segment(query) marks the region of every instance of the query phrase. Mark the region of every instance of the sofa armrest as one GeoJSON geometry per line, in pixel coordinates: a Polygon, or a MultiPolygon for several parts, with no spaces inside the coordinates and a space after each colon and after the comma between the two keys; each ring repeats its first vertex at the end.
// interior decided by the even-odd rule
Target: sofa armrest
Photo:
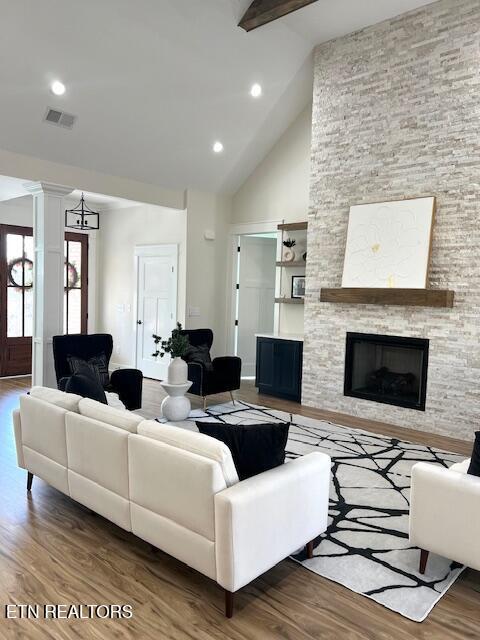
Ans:
{"type": "Polygon", "coordinates": [[[217,582],[229,591],[234,592],[257,577],[325,531],[327,527],[331,461],[326,454],[315,452],[243,481],[215,495],[215,543],[217,574],[217,582]]]}
{"type": "Polygon", "coordinates": [[[66,376],[68,377],[63,377],[58,381],[57,386],[58,390],[65,392],[66,385],[70,378],[70,376],[66,376]]]}
{"type": "Polygon", "coordinates": [[[226,390],[235,390],[240,388],[241,380],[241,358],[234,356],[221,356],[213,359],[212,364],[215,375],[221,378],[224,382],[226,390]]]}
{"type": "Polygon", "coordinates": [[[202,364],[194,362],[188,362],[188,379],[193,383],[188,392],[189,393],[202,396],[203,394],[203,383],[204,373],[202,364]]]}
{"type": "Polygon", "coordinates": [[[25,469],[26,468],[24,460],[22,436],[20,410],[16,409],[12,412],[12,416],[14,432],[16,450],[18,467],[25,469]]]}
{"type": "Polygon", "coordinates": [[[135,410],[141,408],[142,404],[142,395],[143,375],[140,370],[132,369],[118,369],[112,372],[110,379],[112,387],[118,394],[119,398],[128,410],[135,410]]]}
{"type": "Polygon", "coordinates": [[[410,541],[421,548],[480,570],[480,546],[478,542],[480,538],[480,478],[427,463],[416,463],[412,469],[410,520],[410,541]]]}

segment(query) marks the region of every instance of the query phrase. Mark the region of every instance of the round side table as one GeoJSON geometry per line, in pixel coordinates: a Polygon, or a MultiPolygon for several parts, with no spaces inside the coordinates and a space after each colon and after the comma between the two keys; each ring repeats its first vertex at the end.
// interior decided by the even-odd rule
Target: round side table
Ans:
{"type": "Polygon", "coordinates": [[[185,395],[193,383],[190,380],[182,384],[171,384],[165,381],[160,384],[168,395],[162,402],[161,408],[163,417],[172,422],[182,421],[187,419],[191,410],[191,404],[189,399],[185,397],[185,395]]]}

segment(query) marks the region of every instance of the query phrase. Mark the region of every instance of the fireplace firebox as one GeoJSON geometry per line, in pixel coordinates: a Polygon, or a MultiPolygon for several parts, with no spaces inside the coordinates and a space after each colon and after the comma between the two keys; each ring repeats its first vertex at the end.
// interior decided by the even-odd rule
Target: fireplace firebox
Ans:
{"type": "Polygon", "coordinates": [[[346,338],[345,375],[344,380],[344,395],[424,411],[426,399],[429,341],[426,339],[355,333],[348,332],[346,338]]]}

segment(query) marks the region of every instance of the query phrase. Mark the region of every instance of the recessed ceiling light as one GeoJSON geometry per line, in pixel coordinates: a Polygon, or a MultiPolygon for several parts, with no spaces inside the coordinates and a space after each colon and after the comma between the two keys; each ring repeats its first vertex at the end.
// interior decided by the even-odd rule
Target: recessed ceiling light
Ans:
{"type": "Polygon", "coordinates": [[[62,82],[58,81],[54,81],[51,85],[51,90],[54,95],[60,96],[64,94],[66,90],[65,86],[62,82]]]}
{"type": "Polygon", "coordinates": [[[224,147],[222,143],[218,141],[214,143],[213,147],[213,151],[216,153],[221,153],[224,149],[224,147]]]}
{"type": "Polygon", "coordinates": [[[252,85],[250,92],[251,96],[255,98],[260,97],[262,94],[262,88],[260,84],[256,83],[252,85]]]}

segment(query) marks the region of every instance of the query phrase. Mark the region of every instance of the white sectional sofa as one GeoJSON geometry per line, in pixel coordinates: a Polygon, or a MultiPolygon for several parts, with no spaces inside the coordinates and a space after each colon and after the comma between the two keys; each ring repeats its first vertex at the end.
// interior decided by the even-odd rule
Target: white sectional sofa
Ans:
{"type": "Polygon", "coordinates": [[[28,471],[27,489],[31,488],[33,476],[37,476],[68,496],[216,581],[225,589],[227,617],[233,613],[233,593],[303,546],[311,553],[313,539],[326,530],[330,479],[330,457],[321,453],[313,453],[246,480],[239,482],[229,449],[221,442],[207,436],[173,426],[146,420],[135,414],[55,390],[37,387],[20,399],[20,408],[13,413],[18,465],[28,471]]]}

